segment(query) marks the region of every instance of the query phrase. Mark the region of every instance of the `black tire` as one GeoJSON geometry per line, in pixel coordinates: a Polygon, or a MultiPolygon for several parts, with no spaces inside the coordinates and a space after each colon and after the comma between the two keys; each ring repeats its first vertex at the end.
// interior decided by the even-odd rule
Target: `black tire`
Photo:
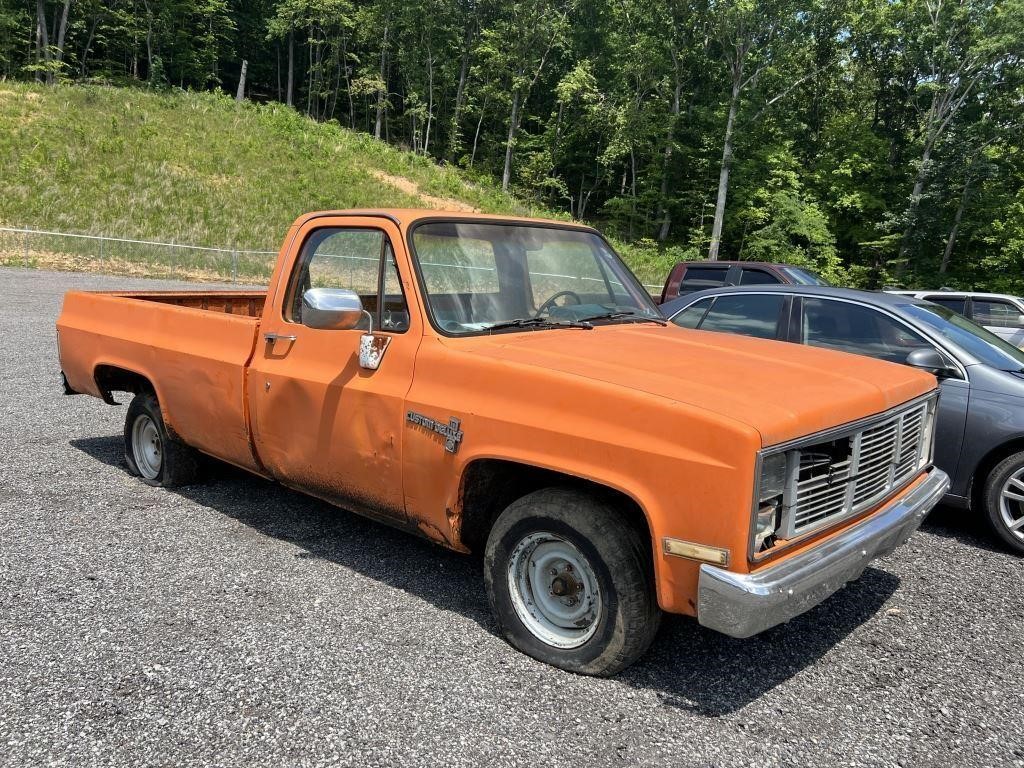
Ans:
{"type": "Polygon", "coordinates": [[[197,451],[168,434],[157,398],[151,393],[143,392],[135,395],[127,410],[124,431],[125,459],[131,473],[139,477],[147,484],[160,487],[173,487],[196,483],[200,478],[200,456],[197,451]],[[141,426],[152,425],[156,430],[148,430],[149,441],[155,448],[155,455],[159,456],[158,465],[154,467],[154,460],[136,456],[136,437],[140,434],[136,429],[137,422],[141,426]]]}
{"type": "MultiPolygon", "coordinates": [[[[537,491],[515,501],[499,516],[489,535],[485,551],[484,576],[492,611],[502,632],[511,645],[534,658],[564,670],[594,676],[613,676],[643,656],[654,638],[662,618],[654,590],[649,541],[624,519],[617,509],[600,498],[570,489],[551,488],[537,491]],[[585,557],[601,595],[591,636],[576,648],[561,648],[546,641],[529,628],[517,611],[511,590],[522,591],[510,584],[510,569],[515,567],[517,547],[533,534],[548,534],[572,545],[585,557]]],[[[534,565],[532,553],[526,557],[534,565]]]]}
{"type": "MultiPolygon", "coordinates": [[[[1024,469],[1024,452],[1019,452],[1008,457],[993,468],[986,479],[982,494],[982,499],[987,520],[995,533],[1015,554],[1024,556],[1024,529],[1018,529],[1019,533],[1011,530],[1003,516],[1001,505],[1001,495],[1004,487],[1013,475],[1024,469]]],[[[1020,519],[1017,515],[1024,514],[1024,503],[1013,503],[1009,510],[1015,519],[1020,519]]]]}

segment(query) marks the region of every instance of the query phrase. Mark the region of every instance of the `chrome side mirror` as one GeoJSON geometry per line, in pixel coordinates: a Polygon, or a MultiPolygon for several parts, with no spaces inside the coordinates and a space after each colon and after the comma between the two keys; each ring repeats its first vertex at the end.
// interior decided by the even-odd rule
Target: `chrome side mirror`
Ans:
{"type": "Polygon", "coordinates": [[[302,295],[302,324],[308,327],[323,330],[351,330],[357,328],[365,315],[368,321],[368,332],[360,336],[359,353],[359,366],[368,370],[377,370],[391,341],[391,336],[378,336],[373,333],[373,315],[363,308],[360,296],[351,290],[330,288],[311,288],[302,295]]]}
{"type": "Polygon", "coordinates": [[[950,372],[950,368],[949,364],[942,354],[935,349],[930,347],[921,347],[909,353],[906,360],[907,365],[929,372],[938,377],[947,376],[950,372]]]}
{"type": "Polygon", "coordinates": [[[363,308],[360,296],[351,290],[332,288],[309,288],[302,296],[302,324],[310,328],[324,330],[351,330],[359,325],[364,315],[369,315],[363,308]]]}

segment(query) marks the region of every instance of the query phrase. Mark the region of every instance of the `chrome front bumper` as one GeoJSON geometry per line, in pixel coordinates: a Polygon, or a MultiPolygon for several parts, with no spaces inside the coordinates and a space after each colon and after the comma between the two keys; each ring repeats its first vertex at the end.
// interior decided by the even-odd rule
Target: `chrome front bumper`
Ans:
{"type": "Polygon", "coordinates": [[[814,607],[848,582],[859,577],[871,560],[889,553],[907,540],[949,488],[950,481],[946,473],[934,467],[923,482],[901,498],[836,536],[797,555],[749,574],[734,573],[706,563],[700,567],[697,616],[700,624],[733,637],[746,638],[786,621],[814,607]]]}

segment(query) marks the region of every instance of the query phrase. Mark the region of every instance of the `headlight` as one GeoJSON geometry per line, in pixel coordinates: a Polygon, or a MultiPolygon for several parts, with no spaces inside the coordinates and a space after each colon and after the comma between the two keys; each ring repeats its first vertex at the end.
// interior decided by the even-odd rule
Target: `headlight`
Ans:
{"type": "Polygon", "coordinates": [[[775,534],[778,528],[788,474],[787,453],[776,453],[762,457],[760,472],[758,500],[755,511],[754,530],[754,553],[759,552],[766,548],[766,544],[770,545],[770,540],[775,534]]]}

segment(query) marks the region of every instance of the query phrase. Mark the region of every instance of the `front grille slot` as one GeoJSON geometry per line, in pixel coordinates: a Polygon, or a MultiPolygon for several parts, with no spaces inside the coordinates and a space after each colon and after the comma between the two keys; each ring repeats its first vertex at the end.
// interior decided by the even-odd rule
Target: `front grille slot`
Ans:
{"type": "Polygon", "coordinates": [[[926,431],[930,426],[929,410],[934,401],[917,403],[910,408],[841,438],[804,446],[792,452],[799,456],[799,464],[790,463],[792,483],[785,494],[782,537],[792,538],[862,511],[888,497],[911,478],[924,464],[927,441],[926,431]]]}

